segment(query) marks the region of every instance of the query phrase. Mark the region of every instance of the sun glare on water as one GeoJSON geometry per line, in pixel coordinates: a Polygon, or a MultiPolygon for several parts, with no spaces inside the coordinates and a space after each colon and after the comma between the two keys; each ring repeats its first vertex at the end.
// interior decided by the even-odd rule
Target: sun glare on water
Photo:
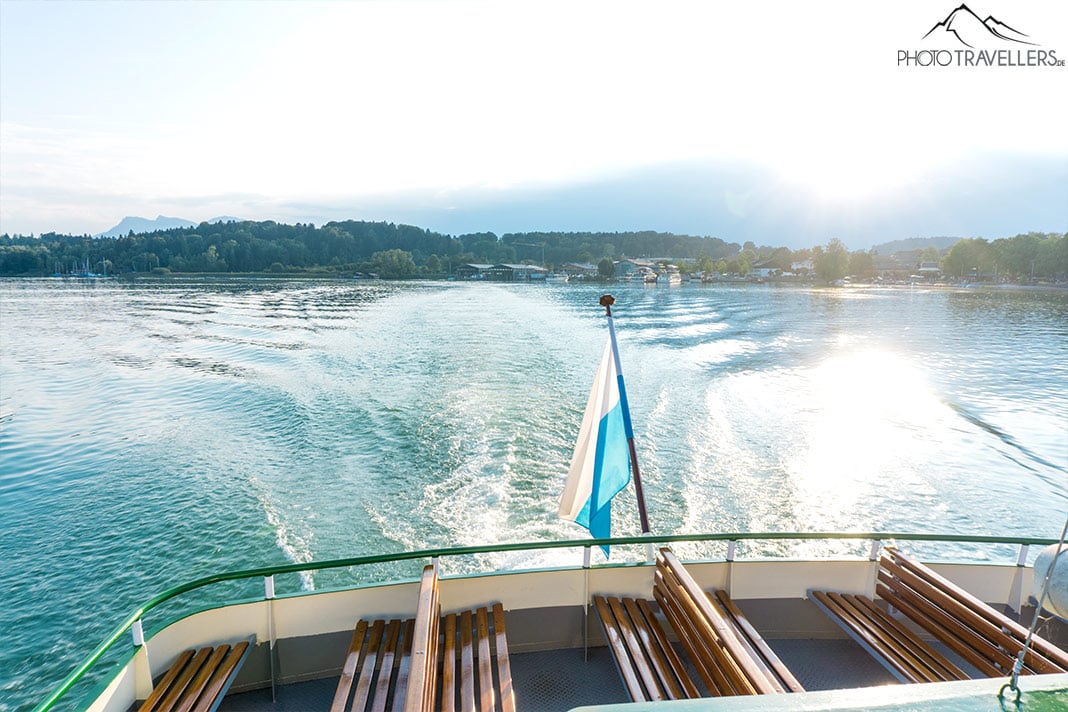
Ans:
{"type": "Polygon", "coordinates": [[[861,350],[848,352],[830,357],[812,371],[810,384],[811,412],[806,446],[788,466],[797,490],[798,501],[806,508],[814,527],[823,522],[840,526],[858,513],[858,504],[888,481],[921,493],[927,487],[919,474],[909,464],[913,458],[938,445],[925,437],[946,414],[946,408],[927,383],[922,373],[901,356],[890,351],[861,350]]]}

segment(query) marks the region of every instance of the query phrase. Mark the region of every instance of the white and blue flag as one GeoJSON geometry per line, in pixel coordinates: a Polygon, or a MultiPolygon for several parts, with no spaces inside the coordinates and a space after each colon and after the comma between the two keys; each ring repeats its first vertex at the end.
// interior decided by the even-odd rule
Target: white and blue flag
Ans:
{"type": "MultiPolygon", "coordinates": [[[[624,393],[611,339],[609,337],[589,398],[572,458],[569,473],[560,502],[559,517],[585,526],[594,538],[607,538],[611,536],[611,499],[630,482],[631,470],[628,441],[630,427],[624,393]]],[[[607,557],[609,547],[601,547],[607,557]]]]}

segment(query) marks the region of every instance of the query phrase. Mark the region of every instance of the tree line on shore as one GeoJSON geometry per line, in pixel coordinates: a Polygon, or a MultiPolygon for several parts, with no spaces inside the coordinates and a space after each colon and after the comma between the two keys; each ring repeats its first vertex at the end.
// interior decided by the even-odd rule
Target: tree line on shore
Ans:
{"type": "MultiPolygon", "coordinates": [[[[474,233],[455,237],[412,226],[381,222],[351,221],[331,222],[321,226],[298,223],[291,225],[268,221],[233,221],[110,238],[45,233],[39,236],[0,235],[0,276],[39,276],[85,272],[115,274],[134,273],[302,273],[343,276],[370,272],[386,278],[438,277],[451,274],[457,266],[468,263],[526,263],[557,267],[569,263],[600,263],[625,258],[671,258],[684,272],[746,274],[757,265],[788,273],[799,263],[809,264],[812,275],[827,282],[851,275],[863,278],[875,276],[874,254],[863,251],[850,253],[841,241],[833,238],[825,245],[802,250],[726,242],[718,238],[655,232],[535,232],[510,234],[474,233]]],[[[1068,241],[1063,234],[1029,233],[992,241],[977,238],[960,240],[945,255],[930,247],[921,257],[940,261],[947,276],[966,278],[996,273],[1008,278],[1050,279],[1068,273],[1068,241]]]]}

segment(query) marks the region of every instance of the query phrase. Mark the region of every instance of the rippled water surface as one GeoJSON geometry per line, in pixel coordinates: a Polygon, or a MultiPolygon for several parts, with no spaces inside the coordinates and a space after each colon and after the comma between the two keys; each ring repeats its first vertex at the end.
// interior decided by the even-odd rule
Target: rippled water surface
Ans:
{"type": "MultiPolygon", "coordinates": [[[[584,531],[556,519],[557,500],[606,331],[594,286],[268,281],[176,281],[146,284],[41,281],[0,281],[0,655],[0,710],[21,709],[42,698],[135,604],[173,584],[218,571],[414,548],[579,537],[584,531]]],[[[683,286],[674,288],[617,287],[615,313],[653,528],[658,532],[797,530],[887,530],[1056,537],[1068,507],[1068,302],[1066,293],[683,286]]],[[[617,534],[637,533],[630,489],[616,501],[617,534]]],[[[323,573],[279,584],[295,588],[331,585],[323,573]]],[[[551,563],[534,554],[518,565],[551,563]]]]}

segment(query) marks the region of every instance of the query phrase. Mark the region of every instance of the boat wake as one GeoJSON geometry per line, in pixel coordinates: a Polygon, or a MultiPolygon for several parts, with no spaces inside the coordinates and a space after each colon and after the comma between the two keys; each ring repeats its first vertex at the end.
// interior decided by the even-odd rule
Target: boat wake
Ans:
{"type": "Polygon", "coordinates": [[[947,406],[968,422],[994,436],[1010,449],[1001,453],[1008,459],[1033,473],[1052,486],[1059,496],[1068,499],[1068,492],[1064,491],[1065,483],[1064,476],[1068,474],[1068,468],[1050,461],[1026,447],[1010,434],[1001,429],[959,404],[949,401],[944,401],[947,406]],[[1059,474],[1061,478],[1056,478],[1048,474],[1051,470],[1059,474]]]}

